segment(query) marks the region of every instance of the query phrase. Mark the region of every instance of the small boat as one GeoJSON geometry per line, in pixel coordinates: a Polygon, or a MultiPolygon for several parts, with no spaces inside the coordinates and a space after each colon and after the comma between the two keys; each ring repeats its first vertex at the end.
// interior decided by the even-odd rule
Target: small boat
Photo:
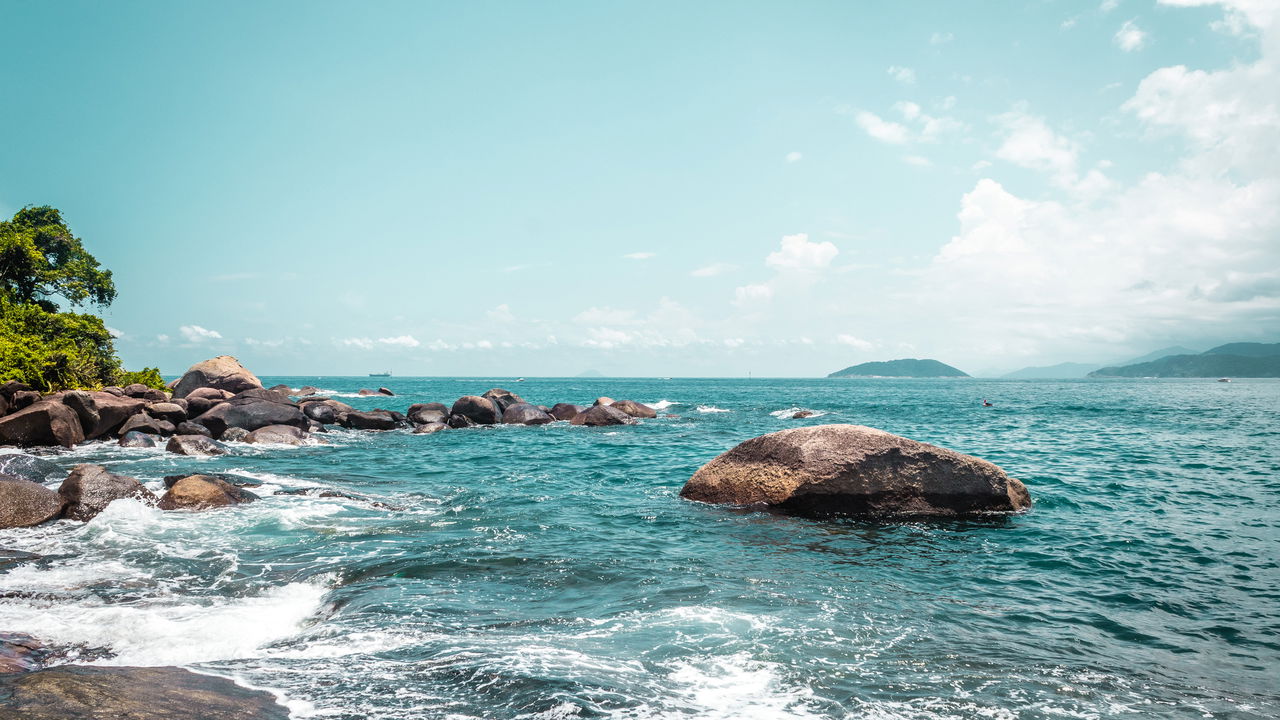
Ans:
{"type": "Polygon", "coordinates": [[[1221,378],[1217,380],[1217,382],[1222,383],[1228,383],[1232,381],[1228,378],[1221,378]]]}
{"type": "Polygon", "coordinates": [[[369,373],[367,377],[391,377],[392,374],[390,370],[384,372],[378,373],[369,373]]]}
{"type": "Polygon", "coordinates": [[[521,377],[516,379],[516,382],[525,382],[525,378],[521,377]]]}

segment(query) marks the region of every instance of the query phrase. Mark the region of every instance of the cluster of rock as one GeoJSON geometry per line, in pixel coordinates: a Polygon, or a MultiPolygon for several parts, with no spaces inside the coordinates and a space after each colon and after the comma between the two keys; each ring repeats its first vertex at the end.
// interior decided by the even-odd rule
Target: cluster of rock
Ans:
{"type": "Polygon", "coordinates": [[[87,521],[98,515],[114,500],[134,499],[164,510],[199,510],[245,503],[258,499],[256,495],[220,477],[208,475],[169,476],[165,478],[166,492],[158,497],[135,478],[110,472],[102,465],[84,464],[75,466],[55,492],[44,484],[60,471],[55,464],[33,456],[13,454],[0,456],[0,529],[33,526],[57,519],[87,521]]]}
{"type": "MultiPolygon", "coordinates": [[[[116,438],[126,447],[156,447],[163,443],[170,452],[191,455],[215,455],[228,451],[221,441],[233,441],[302,444],[311,434],[333,424],[357,430],[390,430],[408,427],[419,433],[500,423],[536,425],[559,421],[592,426],[633,424],[636,418],[656,418],[655,410],[634,401],[600,398],[590,407],[563,403],[550,407],[529,404],[515,394],[497,387],[479,396],[464,396],[449,406],[437,402],[411,405],[405,413],[380,409],[360,411],[345,403],[316,394],[316,387],[305,387],[295,391],[281,384],[268,389],[233,357],[221,356],[193,365],[167,392],[140,385],[104,388],[100,391],[66,391],[43,395],[16,381],[0,385],[0,445],[34,446],[55,445],[70,447],[86,440],[116,438]]],[[[362,396],[392,396],[390,389],[360,390],[362,396]]]]}

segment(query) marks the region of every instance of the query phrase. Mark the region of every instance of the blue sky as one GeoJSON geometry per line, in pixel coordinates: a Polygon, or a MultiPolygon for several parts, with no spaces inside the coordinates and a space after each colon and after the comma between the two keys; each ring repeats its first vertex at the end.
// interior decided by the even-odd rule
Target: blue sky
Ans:
{"type": "Polygon", "coordinates": [[[1163,0],[871,3],[32,3],[0,0],[0,86],[11,107],[0,116],[0,214],[31,204],[54,204],[118,281],[119,300],[103,313],[127,364],[176,372],[212,354],[231,353],[262,374],[570,375],[590,368],[617,375],[819,375],[864,360],[931,356],[979,374],[1063,361],[1113,361],[1171,343],[1204,347],[1231,340],[1274,340],[1280,319],[1280,13],[1270,0],[1163,0]]]}

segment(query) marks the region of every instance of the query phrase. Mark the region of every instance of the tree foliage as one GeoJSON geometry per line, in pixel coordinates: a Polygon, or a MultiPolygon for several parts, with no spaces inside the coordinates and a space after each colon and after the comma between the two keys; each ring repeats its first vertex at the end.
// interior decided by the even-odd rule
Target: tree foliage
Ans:
{"type": "Polygon", "coordinates": [[[122,370],[109,332],[100,317],[89,314],[58,311],[54,298],[62,298],[74,305],[91,304],[104,308],[114,300],[116,293],[110,271],[103,268],[71,232],[55,208],[44,206],[23,208],[11,220],[0,222],[0,381],[19,380],[45,392],[70,388],[99,388],[106,385],[140,382],[153,387],[163,387],[163,380],[153,367],[136,373],[122,370]]]}

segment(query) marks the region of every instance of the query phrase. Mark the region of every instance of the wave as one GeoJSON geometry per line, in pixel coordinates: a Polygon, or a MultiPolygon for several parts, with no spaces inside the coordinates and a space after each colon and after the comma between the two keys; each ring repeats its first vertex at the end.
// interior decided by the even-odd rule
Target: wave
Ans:
{"type": "Polygon", "coordinates": [[[646,406],[658,411],[664,410],[673,406],[682,404],[682,403],[670,401],[664,399],[654,403],[644,403],[646,406]]]}
{"type": "Polygon", "coordinates": [[[774,411],[768,414],[776,418],[783,419],[791,419],[797,412],[806,412],[810,413],[809,417],[821,417],[828,414],[826,411],[818,410],[796,406],[790,408],[774,411]]]}
{"type": "Polygon", "coordinates": [[[721,408],[711,405],[698,405],[696,409],[701,413],[726,413],[731,412],[730,410],[721,408]]]}

